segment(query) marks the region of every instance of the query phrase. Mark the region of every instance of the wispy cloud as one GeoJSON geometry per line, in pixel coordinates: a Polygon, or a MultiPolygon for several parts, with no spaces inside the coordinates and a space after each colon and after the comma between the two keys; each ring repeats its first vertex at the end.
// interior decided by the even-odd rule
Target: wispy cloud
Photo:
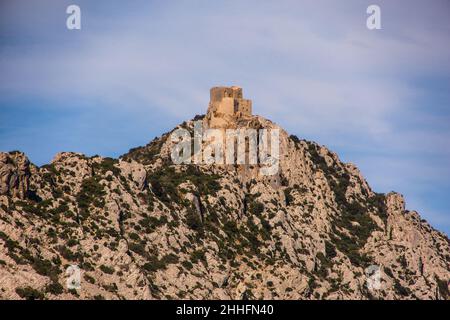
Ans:
{"type": "MultiPolygon", "coordinates": [[[[243,86],[246,95],[254,101],[255,112],[275,120],[291,132],[324,143],[342,154],[343,159],[358,164],[376,190],[383,191],[388,187],[405,192],[407,200],[418,204],[420,211],[448,212],[450,203],[436,200],[437,205],[424,205],[426,196],[434,199],[438,188],[448,188],[450,156],[449,152],[450,84],[448,1],[377,1],[382,9],[382,30],[370,31],[365,28],[366,10],[371,1],[311,1],[274,2],[246,1],[181,1],[161,2],[136,1],[125,4],[120,1],[77,1],[82,9],[82,31],[65,30],[65,8],[70,1],[2,1],[0,13],[0,95],[0,150],[17,144],[17,148],[31,149],[30,137],[41,137],[47,144],[56,143],[50,132],[62,130],[66,138],[59,138],[58,147],[64,147],[64,141],[78,140],[67,145],[112,154],[126,151],[113,149],[136,143],[136,134],[156,135],[176,122],[206,111],[209,87],[221,84],[237,84],[243,86]],[[20,117],[55,111],[59,117],[52,123],[20,125],[20,117]],[[13,117],[9,114],[13,103],[21,104],[25,114],[13,117]],[[102,130],[95,130],[97,124],[89,114],[104,117],[102,130]],[[112,128],[121,128],[121,134],[110,140],[112,128]],[[68,111],[74,121],[63,118],[68,111]],[[13,123],[4,124],[2,119],[11,119],[13,123]],[[39,108],[29,101],[39,101],[39,108]],[[28,103],[19,103],[24,96],[28,103]],[[137,132],[136,123],[143,127],[137,132]]],[[[35,150],[31,155],[39,159],[50,159],[52,155],[35,150]]],[[[141,137],[140,144],[153,137],[141,137]]]]}

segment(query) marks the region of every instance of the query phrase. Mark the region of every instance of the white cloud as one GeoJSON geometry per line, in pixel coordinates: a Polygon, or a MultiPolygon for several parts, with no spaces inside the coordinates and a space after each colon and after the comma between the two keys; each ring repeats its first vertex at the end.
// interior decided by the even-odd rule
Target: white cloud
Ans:
{"type": "MultiPolygon", "coordinates": [[[[435,89],[411,81],[418,77],[430,79],[448,76],[450,69],[448,2],[436,0],[432,3],[415,1],[379,1],[382,11],[382,31],[370,31],[365,28],[366,8],[370,1],[284,1],[275,3],[255,1],[197,2],[188,1],[159,3],[140,2],[124,7],[80,1],[84,21],[81,33],[68,33],[52,2],[30,15],[20,2],[20,27],[16,31],[30,37],[30,42],[2,46],[0,69],[2,76],[0,90],[1,94],[36,95],[58,100],[64,108],[64,101],[82,99],[98,101],[98,108],[124,108],[137,113],[163,113],[173,118],[184,119],[206,110],[209,86],[225,84],[243,85],[246,96],[253,99],[255,112],[275,120],[295,133],[323,140],[319,141],[375,156],[382,151],[387,159],[361,158],[359,165],[372,170],[376,185],[402,189],[416,179],[415,173],[422,172],[430,178],[422,188],[431,190],[433,181],[442,182],[442,177],[450,178],[446,163],[450,162],[450,131],[444,128],[450,112],[444,109],[443,121],[433,105],[422,107],[416,102],[434,98],[435,89]],[[390,159],[394,163],[387,174],[376,164],[390,159]],[[427,168],[426,156],[442,158],[427,168]],[[42,27],[34,29],[26,24],[35,22],[34,16],[42,27]]],[[[448,93],[442,93],[444,104],[450,101],[448,93]]]]}

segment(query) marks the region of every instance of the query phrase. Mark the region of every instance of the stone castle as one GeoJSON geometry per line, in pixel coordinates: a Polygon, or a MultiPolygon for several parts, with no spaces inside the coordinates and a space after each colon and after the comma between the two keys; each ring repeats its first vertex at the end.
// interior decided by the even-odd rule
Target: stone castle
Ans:
{"type": "Polygon", "coordinates": [[[252,116],[252,101],[247,99],[243,99],[242,87],[232,86],[230,87],[213,87],[210,91],[210,100],[206,117],[210,127],[218,127],[216,128],[224,127],[230,124],[230,122],[243,118],[248,118],[252,116]]]}

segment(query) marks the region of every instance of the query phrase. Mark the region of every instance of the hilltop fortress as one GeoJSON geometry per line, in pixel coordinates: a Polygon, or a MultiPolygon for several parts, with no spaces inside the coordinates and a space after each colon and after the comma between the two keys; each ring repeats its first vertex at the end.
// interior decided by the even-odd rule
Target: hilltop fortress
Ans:
{"type": "Polygon", "coordinates": [[[276,299],[291,300],[331,299],[348,300],[383,299],[390,300],[449,299],[448,280],[450,276],[450,241],[446,235],[436,230],[415,211],[406,210],[404,198],[398,193],[375,193],[354,164],[341,162],[338,155],[317,143],[297,138],[262,116],[252,115],[250,102],[243,99],[241,88],[212,88],[208,116],[218,128],[211,128],[205,117],[199,116],[180,124],[171,131],[141,147],[134,148],[117,159],[66,152],[58,153],[49,165],[34,166],[22,152],[0,152],[0,299],[104,299],[108,300],[177,299],[202,300],[276,299]],[[66,284],[77,285],[79,280],[83,288],[70,290],[66,284]],[[229,120],[229,126],[223,124],[219,116],[229,120]],[[261,152],[278,147],[279,152],[261,152]]]}
{"type": "Polygon", "coordinates": [[[210,100],[207,112],[206,118],[210,127],[217,128],[223,128],[228,126],[237,120],[243,118],[250,118],[252,115],[252,101],[247,99],[243,99],[242,87],[233,86],[231,87],[213,87],[210,91],[210,100]]]}

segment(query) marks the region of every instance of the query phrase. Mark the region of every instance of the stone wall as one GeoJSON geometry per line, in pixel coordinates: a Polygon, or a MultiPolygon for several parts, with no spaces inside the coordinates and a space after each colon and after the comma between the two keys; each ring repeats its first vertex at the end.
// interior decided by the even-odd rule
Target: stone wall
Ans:
{"type": "Polygon", "coordinates": [[[247,99],[243,99],[243,93],[242,88],[235,86],[230,87],[213,87],[210,91],[210,101],[207,114],[207,120],[210,127],[224,127],[231,122],[243,117],[250,117],[252,114],[252,101],[247,99]]]}

